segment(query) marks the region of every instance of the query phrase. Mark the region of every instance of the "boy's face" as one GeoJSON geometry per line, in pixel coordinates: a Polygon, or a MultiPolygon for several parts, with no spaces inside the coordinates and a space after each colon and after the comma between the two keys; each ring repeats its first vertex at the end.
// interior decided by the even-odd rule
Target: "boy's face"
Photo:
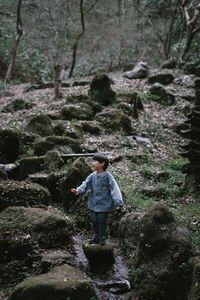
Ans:
{"type": "Polygon", "coordinates": [[[104,162],[100,162],[96,160],[93,160],[92,162],[92,166],[94,170],[98,172],[99,171],[104,171],[104,162]]]}

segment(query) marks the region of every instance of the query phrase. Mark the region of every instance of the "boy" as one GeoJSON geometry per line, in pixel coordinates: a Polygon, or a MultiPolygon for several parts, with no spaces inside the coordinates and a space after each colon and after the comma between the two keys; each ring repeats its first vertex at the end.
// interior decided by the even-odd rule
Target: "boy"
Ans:
{"type": "Polygon", "coordinates": [[[93,239],[88,242],[91,244],[99,244],[103,246],[106,245],[105,239],[106,237],[107,226],[108,214],[116,208],[123,205],[123,200],[121,192],[117,183],[111,173],[106,170],[109,164],[109,161],[107,157],[101,154],[96,154],[93,158],[92,166],[94,170],[79,187],[71,189],[71,192],[77,195],[84,193],[88,190],[90,191],[88,199],[88,207],[90,211],[92,224],[93,224],[94,228],[95,235],[93,239]]]}

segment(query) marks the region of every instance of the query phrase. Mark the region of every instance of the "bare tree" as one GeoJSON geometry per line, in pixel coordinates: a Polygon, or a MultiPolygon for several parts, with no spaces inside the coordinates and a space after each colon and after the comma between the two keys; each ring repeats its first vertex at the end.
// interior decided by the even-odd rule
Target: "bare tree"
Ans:
{"type": "Polygon", "coordinates": [[[17,10],[16,27],[17,36],[16,38],[12,52],[11,59],[6,73],[5,82],[7,82],[7,83],[11,81],[12,77],[13,68],[15,63],[17,52],[18,47],[21,40],[24,34],[23,26],[21,18],[21,6],[22,0],[19,0],[17,6],[17,10]]]}
{"type": "Polygon", "coordinates": [[[181,56],[182,61],[190,50],[194,37],[199,30],[200,32],[200,25],[198,22],[200,18],[200,3],[193,1],[184,0],[180,0],[180,6],[182,14],[183,19],[185,24],[186,30],[185,44],[182,51],[181,56]]]}

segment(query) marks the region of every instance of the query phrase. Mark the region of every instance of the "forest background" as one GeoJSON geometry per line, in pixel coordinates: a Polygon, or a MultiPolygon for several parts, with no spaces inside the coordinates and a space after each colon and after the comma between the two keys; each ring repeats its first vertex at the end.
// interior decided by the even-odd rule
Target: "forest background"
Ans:
{"type": "Polygon", "coordinates": [[[164,60],[173,58],[181,66],[191,61],[198,61],[200,57],[199,47],[200,29],[200,5],[198,0],[109,0],[27,0],[2,0],[0,4],[0,77],[8,82],[13,79],[17,82],[28,82],[49,80],[53,78],[60,81],[64,77],[93,75],[98,72],[108,72],[130,68],[139,60],[147,61],[152,66],[157,66],[164,60]]]}

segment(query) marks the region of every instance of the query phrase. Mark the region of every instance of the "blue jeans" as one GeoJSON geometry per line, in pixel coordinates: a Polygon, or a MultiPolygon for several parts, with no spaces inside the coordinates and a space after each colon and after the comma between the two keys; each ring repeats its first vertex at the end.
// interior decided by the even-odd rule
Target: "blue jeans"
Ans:
{"type": "Polygon", "coordinates": [[[95,235],[95,239],[99,240],[101,239],[105,239],[107,235],[107,228],[108,212],[97,212],[90,210],[91,219],[93,226],[95,235]]]}

